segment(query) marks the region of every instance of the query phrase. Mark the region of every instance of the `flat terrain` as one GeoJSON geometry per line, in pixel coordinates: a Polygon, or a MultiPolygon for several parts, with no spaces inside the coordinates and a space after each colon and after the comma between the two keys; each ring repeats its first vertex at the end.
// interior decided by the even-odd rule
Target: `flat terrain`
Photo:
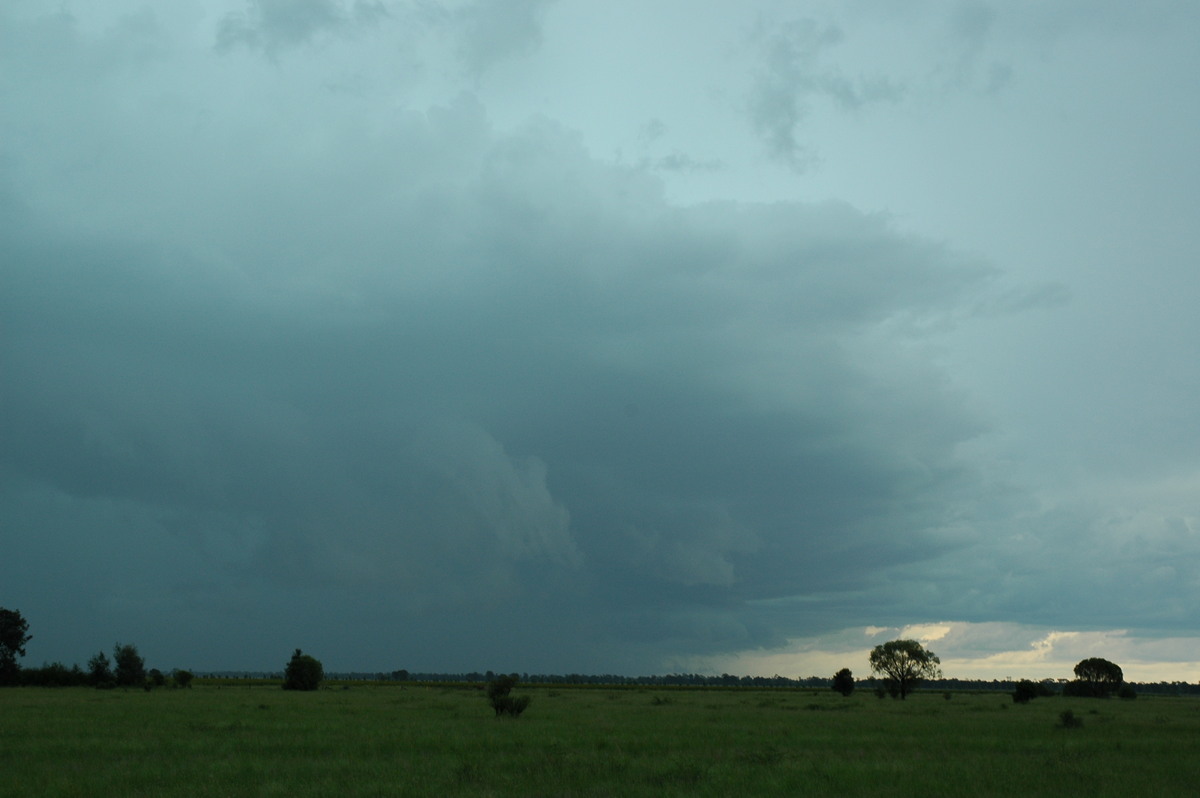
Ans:
{"type": "Polygon", "coordinates": [[[1003,694],[918,693],[905,702],[879,699],[864,690],[847,699],[828,691],[789,690],[517,688],[513,695],[532,695],[532,705],[520,719],[495,719],[481,690],[443,687],[335,686],[311,693],[286,692],[276,687],[197,686],[189,690],[140,691],[18,688],[0,690],[0,796],[283,796],[510,795],[533,796],[791,795],[954,796],[1004,795],[1195,796],[1200,779],[1200,699],[1143,697],[1133,701],[1042,698],[1020,707],[1003,694]],[[1069,709],[1084,722],[1080,728],[1062,728],[1059,714],[1069,709]]]}

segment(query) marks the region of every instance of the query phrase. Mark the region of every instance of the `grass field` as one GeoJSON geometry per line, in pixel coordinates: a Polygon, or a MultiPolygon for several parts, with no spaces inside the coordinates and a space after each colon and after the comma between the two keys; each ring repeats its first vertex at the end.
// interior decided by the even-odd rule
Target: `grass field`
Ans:
{"type": "Polygon", "coordinates": [[[517,688],[534,702],[520,719],[495,719],[480,690],[442,687],[353,686],[300,694],[271,687],[196,687],[190,690],[100,691],[84,688],[0,690],[0,796],[287,796],[506,795],[539,796],[783,795],[964,796],[996,795],[1185,796],[1200,791],[1200,700],[1145,696],[1133,701],[1044,698],[1014,706],[1007,695],[918,693],[906,701],[880,700],[864,690],[847,699],[828,691],[517,688]],[[1084,721],[1081,728],[1062,728],[1059,715],[1068,708],[1084,721]]]}

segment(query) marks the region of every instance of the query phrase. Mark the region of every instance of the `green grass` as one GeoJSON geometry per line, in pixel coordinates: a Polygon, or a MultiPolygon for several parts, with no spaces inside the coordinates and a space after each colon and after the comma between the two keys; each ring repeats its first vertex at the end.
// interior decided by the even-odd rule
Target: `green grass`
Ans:
{"type": "Polygon", "coordinates": [[[904,702],[878,699],[864,692],[847,699],[828,691],[521,688],[534,702],[520,719],[496,719],[479,689],[364,686],[297,694],[274,687],[199,687],[190,690],[120,691],[20,688],[0,690],[0,796],[437,796],[886,795],[954,796],[971,795],[1192,795],[1200,781],[1200,761],[1193,752],[1200,735],[1200,700],[1145,697],[1132,701],[1043,698],[1019,707],[1003,694],[916,694],[904,702]],[[1059,715],[1068,708],[1084,720],[1081,728],[1061,728],[1059,715]]]}

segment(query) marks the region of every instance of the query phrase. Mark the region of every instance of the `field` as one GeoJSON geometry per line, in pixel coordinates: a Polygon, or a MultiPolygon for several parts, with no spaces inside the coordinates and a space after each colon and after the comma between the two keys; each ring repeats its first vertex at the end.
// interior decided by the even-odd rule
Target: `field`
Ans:
{"type": "Polygon", "coordinates": [[[902,703],[860,691],[847,699],[830,691],[517,688],[534,699],[521,719],[495,719],[480,690],[457,687],[335,686],[306,694],[262,686],[197,686],[190,690],[100,691],[84,688],[0,690],[0,796],[385,796],[412,795],[631,796],[695,795],[938,796],[991,795],[1194,796],[1200,781],[1200,701],[1193,698],[1141,697],[1134,701],[1044,698],[1015,706],[1006,694],[917,693],[902,703]],[[1082,727],[1063,728],[1060,714],[1069,709],[1082,720],[1082,727]]]}

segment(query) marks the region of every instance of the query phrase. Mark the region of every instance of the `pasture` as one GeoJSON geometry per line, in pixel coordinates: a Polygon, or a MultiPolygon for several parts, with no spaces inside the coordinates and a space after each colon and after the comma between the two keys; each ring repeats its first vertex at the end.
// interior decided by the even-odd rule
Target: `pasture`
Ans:
{"type": "Polygon", "coordinates": [[[192,689],[144,691],[18,688],[0,690],[0,796],[214,796],[690,796],[769,795],[842,796],[1085,795],[1192,795],[1200,781],[1200,700],[1144,696],[1134,701],[1040,698],[1027,705],[1014,705],[1007,694],[916,693],[906,701],[882,700],[862,689],[848,699],[827,690],[516,688],[534,700],[520,719],[494,718],[481,690],[458,687],[334,685],[312,693],[286,692],[275,686],[198,686],[192,689]],[[1062,728],[1059,715],[1068,708],[1084,721],[1080,728],[1062,728]]]}

